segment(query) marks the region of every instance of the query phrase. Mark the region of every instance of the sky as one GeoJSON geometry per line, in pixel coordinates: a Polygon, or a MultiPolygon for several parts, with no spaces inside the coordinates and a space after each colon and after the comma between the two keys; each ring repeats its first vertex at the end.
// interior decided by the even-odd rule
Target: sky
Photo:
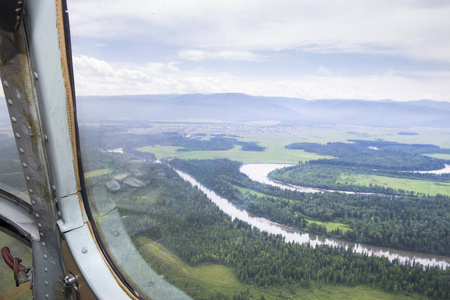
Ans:
{"type": "Polygon", "coordinates": [[[71,29],[76,89],[78,95],[170,94],[239,92],[252,95],[293,97],[307,99],[363,99],[372,100],[389,99],[401,101],[425,99],[450,102],[450,1],[446,0],[252,0],[228,0],[224,1],[204,0],[137,0],[133,1],[101,0],[68,0],[71,29]]]}

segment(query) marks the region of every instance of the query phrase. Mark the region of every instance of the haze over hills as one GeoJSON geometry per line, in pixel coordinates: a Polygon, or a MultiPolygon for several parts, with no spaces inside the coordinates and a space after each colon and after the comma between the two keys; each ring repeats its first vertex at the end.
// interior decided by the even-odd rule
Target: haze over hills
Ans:
{"type": "Polygon", "coordinates": [[[412,126],[425,127],[450,128],[450,103],[425,100],[405,102],[398,102],[390,100],[371,101],[361,100],[343,100],[339,99],[309,100],[291,98],[252,96],[244,94],[230,93],[216,94],[157,95],[119,96],[78,96],[77,101],[77,108],[79,112],[79,119],[82,123],[97,120],[150,120],[155,121],[200,120],[218,120],[228,122],[238,122],[270,120],[293,124],[339,124],[369,126],[408,127],[412,126]]]}
{"type": "MultiPolygon", "coordinates": [[[[77,109],[80,122],[90,122],[114,120],[135,120],[168,121],[190,120],[201,121],[217,120],[226,122],[271,121],[278,121],[285,124],[339,124],[348,125],[394,127],[425,127],[450,128],[450,103],[427,100],[400,102],[389,100],[372,101],[360,100],[327,99],[321,100],[309,100],[279,97],[265,97],[234,93],[224,93],[220,94],[150,95],[116,96],[77,96],[77,109]]],[[[0,107],[0,118],[2,122],[9,121],[5,105],[0,107]]]]}

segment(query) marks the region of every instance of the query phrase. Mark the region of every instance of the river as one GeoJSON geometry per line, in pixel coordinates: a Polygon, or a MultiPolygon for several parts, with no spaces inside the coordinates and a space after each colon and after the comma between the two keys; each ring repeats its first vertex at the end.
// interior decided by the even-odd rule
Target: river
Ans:
{"type": "MultiPolygon", "coordinates": [[[[313,248],[317,245],[340,246],[347,248],[352,247],[354,252],[387,257],[390,261],[397,259],[402,262],[410,261],[414,261],[423,265],[436,266],[446,269],[450,264],[450,257],[432,255],[428,254],[400,250],[383,247],[379,247],[357,243],[348,242],[308,233],[293,229],[260,217],[255,216],[244,210],[239,209],[226,199],[221,197],[211,190],[202,185],[191,176],[185,173],[175,169],[181,178],[195,186],[201,191],[226,214],[230,216],[232,220],[238,219],[247,223],[263,231],[276,235],[280,234],[285,238],[285,242],[293,242],[301,244],[309,243],[313,248]]],[[[247,166],[254,166],[255,169],[267,171],[268,167],[264,168],[259,164],[251,164],[246,166],[246,171],[253,169],[247,166]]],[[[265,182],[262,183],[270,184],[283,187],[282,183],[276,183],[272,182],[265,176],[258,176],[266,179],[271,183],[265,182]]],[[[271,167],[277,168],[289,166],[290,165],[271,164],[271,167]]],[[[293,188],[288,185],[283,188],[293,188]]],[[[251,178],[258,181],[260,179],[251,178]]]]}

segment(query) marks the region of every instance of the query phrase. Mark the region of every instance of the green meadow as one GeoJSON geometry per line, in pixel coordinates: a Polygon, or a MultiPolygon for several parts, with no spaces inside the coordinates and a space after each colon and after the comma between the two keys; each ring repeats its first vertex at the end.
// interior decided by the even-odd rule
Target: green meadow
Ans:
{"type": "Polygon", "coordinates": [[[297,163],[300,161],[304,162],[310,160],[331,157],[321,156],[316,154],[298,150],[285,149],[284,146],[298,140],[298,138],[285,135],[271,135],[269,136],[261,135],[255,136],[247,136],[243,138],[239,138],[240,141],[255,141],[261,146],[266,147],[265,151],[242,151],[240,146],[236,146],[232,149],[224,151],[178,151],[182,147],[174,146],[163,146],[159,145],[142,147],[135,149],[142,152],[154,153],[157,159],[171,158],[190,159],[212,159],[225,158],[240,161],[244,163],[297,163]]]}
{"type": "Polygon", "coordinates": [[[426,155],[428,156],[440,159],[449,160],[450,160],[450,154],[432,154],[430,155],[426,155]]]}
{"type": "Polygon", "coordinates": [[[358,185],[369,186],[370,184],[375,185],[389,187],[396,189],[402,189],[406,191],[413,191],[419,193],[434,195],[439,194],[446,195],[450,195],[450,183],[440,182],[421,180],[398,178],[383,176],[374,175],[346,174],[341,174],[339,182],[343,184],[350,182],[358,185]]]}
{"type": "Polygon", "coordinates": [[[318,225],[322,225],[326,227],[328,233],[338,228],[342,230],[344,233],[352,228],[349,227],[349,225],[343,223],[329,222],[324,222],[313,220],[308,218],[304,218],[310,223],[315,223],[318,225]]]}
{"type": "Polygon", "coordinates": [[[138,236],[136,242],[139,251],[144,259],[162,276],[172,284],[182,289],[195,298],[210,299],[214,299],[218,294],[235,295],[248,291],[253,299],[257,300],[262,299],[270,299],[277,300],[286,299],[297,300],[304,299],[308,300],[323,299],[331,299],[342,300],[346,299],[355,300],[366,299],[411,300],[428,299],[419,295],[411,295],[387,293],[383,291],[365,286],[347,287],[349,286],[326,284],[315,284],[314,282],[310,288],[304,288],[299,285],[290,285],[286,286],[265,288],[239,282],[231,268],[223,265],[210,263],[197,266],[191,266],[182,261],[177,255],[160,244],[145,237],[138,236]]]}

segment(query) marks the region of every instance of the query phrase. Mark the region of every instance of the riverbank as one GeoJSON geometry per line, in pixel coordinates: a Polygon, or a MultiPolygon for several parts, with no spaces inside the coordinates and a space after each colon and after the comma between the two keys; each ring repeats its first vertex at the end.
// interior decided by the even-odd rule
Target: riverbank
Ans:
{"type": "Polygon", "coordinates": [[[396,259],[404,263],[419,263],[425,266],[437,266],[446,269],[450,266],[450,257],[427,254],[409,251],[405,251],[383,247],[379,247],[363,244],[350,242],[307,233],[292,229],[282,225],[260,217],[254,217],[246,211],[239,209],[226,199],[218,195],[213,191],[202,185],[191,176],[178,170],[175,170],[181,178],[195,186],[201,191],[226,214],[230,216],[233,220],[236,218],[247,223],[260,230],[276,235],[282,235],[286,243],[290,242],[302,244],[308,243],[313,247],[320,245],[325,245],[333,247],[337,247],[352,248],[355,253],[385,257],[392,261],[396,259]]]}

